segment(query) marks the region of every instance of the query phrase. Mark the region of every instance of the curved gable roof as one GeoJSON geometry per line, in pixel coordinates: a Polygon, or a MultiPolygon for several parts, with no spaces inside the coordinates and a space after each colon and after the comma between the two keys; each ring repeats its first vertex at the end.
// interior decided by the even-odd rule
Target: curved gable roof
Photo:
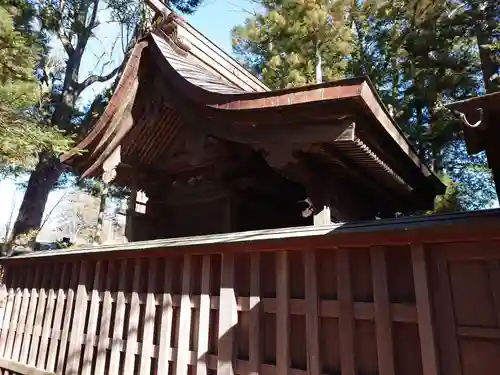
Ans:
{"type": "MultiPolygon", "coordinates": [[[[312,143],[332,142],[355,121],[356,126],[349,138],[336,143],[337,149],[347,154],[354,162],[382,172],[395,183],[410,191],[415,188],[428,190],[432,194],[440,193],[445,189],[439,180],[418,157],[415,151],[380,100],[368,78],[362,77],[290,89],[271,91],[227,56],[223,55],[204,40],[188,24],[174,20],[176,32],[173,36],[157,28],[136,44],[115,92],[105,111],[92,130],[76,148],[88,150],[81,168],[84,177],[95,175],[103,163],[133,128],[133,120],[125,121],[123,115],[134,100],[137,92],[139,69],[144,55],[151,57],[159,68],[158,79],[173,99],[194,106],[205,114],[212,132],[242,141],[262,142],[276,134],[279,141],[288,142],[306,141],[312,143]]],[[[73,157],[71,153],[62,156],[61,161],[72,164],[73,157]]]]}

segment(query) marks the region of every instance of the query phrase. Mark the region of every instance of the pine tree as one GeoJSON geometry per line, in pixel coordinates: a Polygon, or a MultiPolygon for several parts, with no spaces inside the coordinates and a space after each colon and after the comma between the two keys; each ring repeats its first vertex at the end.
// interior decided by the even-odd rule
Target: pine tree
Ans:
{"type": "MultiPolygon", "coordinates": [[[[56,155],[69,149],[73,141],[55,128],[48,128],[44,126],[42,119],[35,115],[34,109],[44,98],[34,75],[36,60],[40,50],[40,45],[23,20],[23,7],[18,6],[17,8],[7,4],[0,3],[0,171],[16,167],[25,169],[32,167],[36,160],[37,153],[43,150],[47,150],[56,155]]],[[[24,11],[29,10],[29,4],[25,4],[24,11]]]]}
{"type": "Polygon", "coordinates": [[[233,29],[233,49],[247,67],[261,77],[266,84],[273,88],[282,88],[343,78],[347,67],[347,58],[351,52],[351,39],[352,33],[347,22],[346,12],[347,6],[346,1],[318,0],[264,0],[261,4],[266,11],[262,14],[258,14],[247,19],[244,26],[238,26],[233,29]]]}

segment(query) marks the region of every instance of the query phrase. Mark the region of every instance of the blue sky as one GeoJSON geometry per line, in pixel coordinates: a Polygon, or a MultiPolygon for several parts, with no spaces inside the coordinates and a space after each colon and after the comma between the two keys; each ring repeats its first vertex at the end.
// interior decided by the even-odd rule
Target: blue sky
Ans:
{"type": "MultiPolygon", "coordinates": [[[[206,0],[195,14],[185,17],[188,22],[231,55],[231,42],[230,31],[236,24],[242,24],[250,11],[256,6],[248,0],[206,0]]],[[[115,40],[120,36],[120,30],[117,25],[106,22],[108,17],[105,11],[99,14],[101,24],[95,32],[97,38],[92,40],[84,55],[80,75],[81,80],[91,73],[105,73],[114,68],[123,58],[120,43],[114,44],[115,40]],[[104,64],[107,60],[111,63],[104,64]]],[[[13,208],[15,219],[24,191],[17,189],[14,181],[10,179],[0,180],[0,242],[13,208]]],[[[105,84],[94,84],[83,93],[79,105],[86,105],[97,93],[101,92],[105,84]]],[[[56,191],[49,196],[46,211],[50,211],[53,206],[60,200],[64,192],[56,191]]],[[[59,44],[54,40],[52,44],[54,58],[63,58],[64,54],[59,44]]]]}

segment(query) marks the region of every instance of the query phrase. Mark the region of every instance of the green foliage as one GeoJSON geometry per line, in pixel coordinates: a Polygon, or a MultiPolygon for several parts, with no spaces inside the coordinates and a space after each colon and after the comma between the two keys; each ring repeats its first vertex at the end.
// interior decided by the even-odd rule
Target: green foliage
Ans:
{"type": "Polygon", "coordinates": [[[44,124],[36,115],[34,107],[42,101],[42,94],[34,75],[34,68],[38,58],[40,49],[36,39],[22,27],[16,27],[15,21],[21,19],[22,13],[19,9],[0,4],[0,162],[0,168],[4,170],[15,166],[28,169],[34,167],[37,160],[37,154],[44,150],[49,150],[56,154],[66,151],[72,144],[71,138],[65,136],[57,129],[44,126],[44,124]]]}

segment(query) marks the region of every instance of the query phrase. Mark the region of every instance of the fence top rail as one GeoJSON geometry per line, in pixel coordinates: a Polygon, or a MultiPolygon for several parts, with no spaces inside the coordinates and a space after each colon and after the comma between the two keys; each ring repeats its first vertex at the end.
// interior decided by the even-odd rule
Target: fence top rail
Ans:
{"type": "Polygon", "coordinates": [[[460,213],[379,220],[347,224],[343,223],[326,225],[263,230],[144,241],[91,247],[62,249],[24,253],[8,258],[4,257],[0,258],[1,263],[22,260],[59,257],[79,257],[83,255],[92,255],[110,257],[134,257],[155,256],[159,253],[172,252],[213,253],[235,250],[249,251],[254,250],[265,251],[311,247],[362,247],[380,245],[401,245],[413,243],[434,243],[488,240],[500,240],[500,210],[496,209],[469,213],[460,213]]]}
{"type": "Polygon", "coordinates": [[[7,359],[0,358],[0,369],[11,371],[17,374],[26,375],[56,375],[55,373],[46,371],[30,366],[23,363],[7,359]]]}

